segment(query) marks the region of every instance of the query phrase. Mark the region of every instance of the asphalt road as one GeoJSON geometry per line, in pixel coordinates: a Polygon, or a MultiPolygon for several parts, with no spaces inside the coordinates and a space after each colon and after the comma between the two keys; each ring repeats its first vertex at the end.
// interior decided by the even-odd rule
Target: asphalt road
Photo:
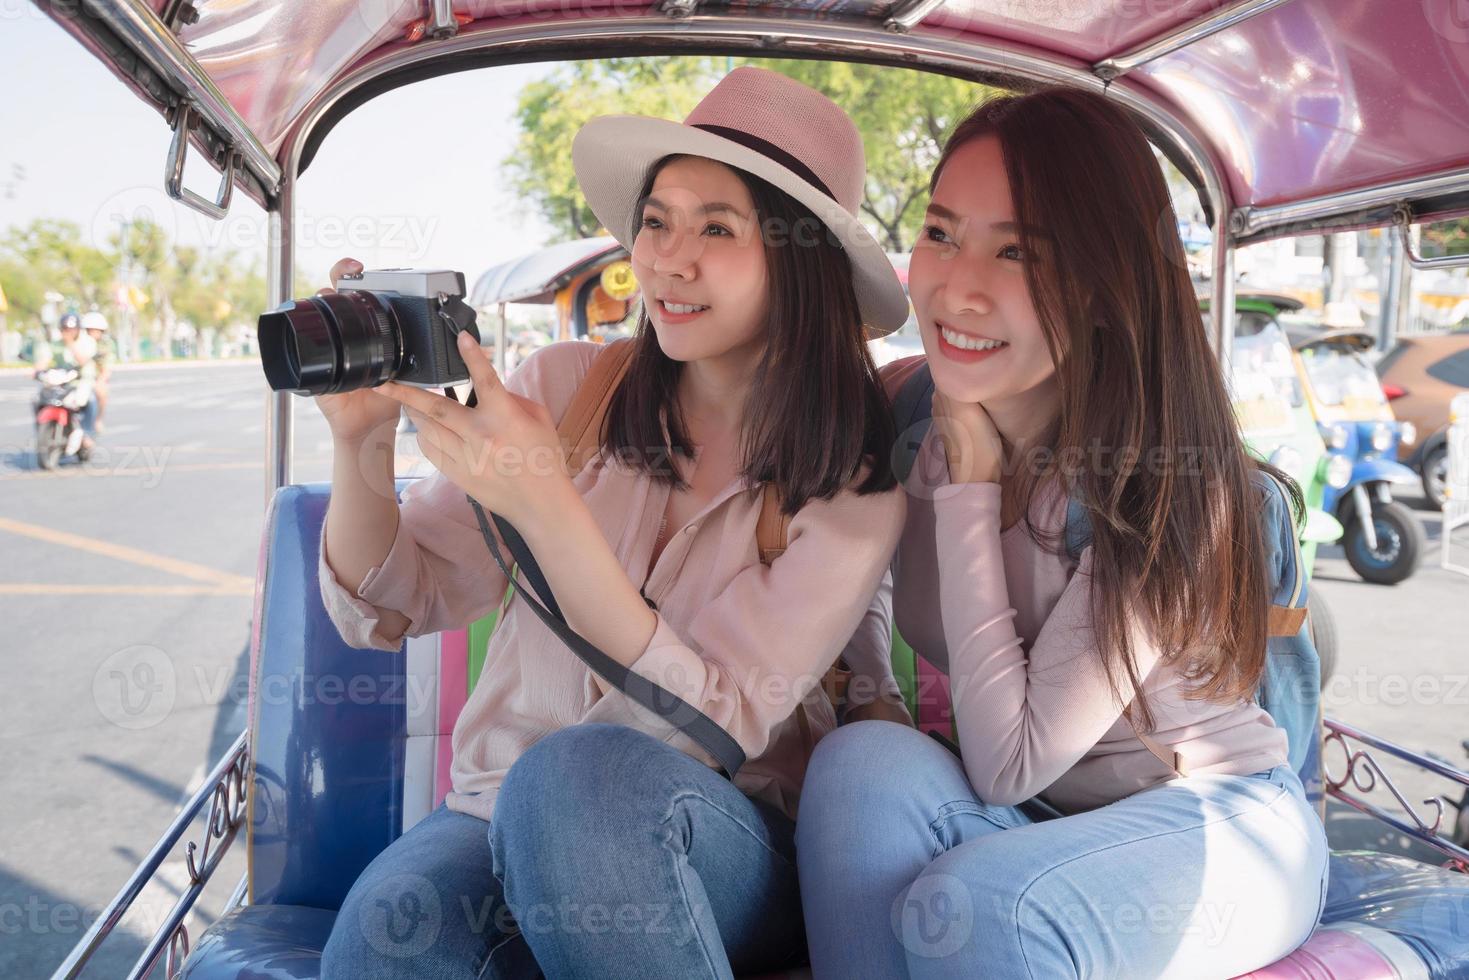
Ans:
{"type": "MultiPolygon", "coordinates": [[[[85,468],[73,462],[54,475],[35,470],[29,405],[34,385],[25,375],[0,377],[0,658],[6,666],[0,713],[0,977],[48,976],[151,846],[212,763],[242,730],[252,595],[265,490],[264,447],[265,387],[258,363],[119,370],[114,376],[101,450],[85,468]],[[160,695],[144,707],[119,684],[119,670],[131,673],[140,664],[157,667],[160,695]]],[[[177,856],[88,976],[119,977],[188,880],[177,856]]],[[[326,425],[304,400],[298,409],[297,463],[302,481],[328,478],[326,425]]],[[[204,910],[218,910],[244,871],[238,852],[205,894],[204,910]]]]}
{"type": "MultiPolygon", "coordinates": [[[[33,384],[25,375],[0,375],[0,657],[6,667],[0,693],[0,977],[48,976],[242,727],[253,581],[264,502],[264,387],[258,364],[240,363],[122,370],[114,377],[103,451],[91,464],[48,475],[34,470],[29,409],[33,384]],[[131,702],[120,677],[150,664],[160,696],[146,705],[131,702]]],[[[1335,611],[1342,647],[1337,675],[1326,687],[1328,712],[1404,744],[1463,762],[1459,741],[1469,735],[1469,578],[1438,569],[1438,515],[1422,509],[1431,548],[1421,572],[1402,586],[1387,588],[1360,583],[1335,548],[1322,551],[1313,584],[1335,611]]],[[[115,977],[141,952],[143,940],[186,884],[180,853],[175,855],[88,976],[115,977]]],[[[325,480],[330,463],[326,427],[304,400],[297,410],[297,480],[325,480]]],[[[203,900],[194,930],[219,909],[244,871],[238,850],[227,859],[203,900]]],[[[1438,790],[1428,779],[1409,775],[1403,783],[1414,801],[1438,790]]],[[[1455,537],[1464,561],[1469,562],[1469,527],[1455,537]]],[[[1339,753],[1327,759],[1340,771],[1339,753]]]]}

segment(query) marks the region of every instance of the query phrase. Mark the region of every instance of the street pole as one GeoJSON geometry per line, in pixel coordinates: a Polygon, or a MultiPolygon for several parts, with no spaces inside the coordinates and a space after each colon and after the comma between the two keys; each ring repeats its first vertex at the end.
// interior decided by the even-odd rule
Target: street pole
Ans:
{"type": "Polygon", "coordinates": [[[1390,351],[1395,343],[1399,327],[1399,318],[1402,314],[1401,300],[1406,284],[1406,274],[1409,269],[1400,235],[1389,233],[1389,243],[1387,281],[1380,308],[1379,343],[1378,349],[1384,353],[1390,351]]]}

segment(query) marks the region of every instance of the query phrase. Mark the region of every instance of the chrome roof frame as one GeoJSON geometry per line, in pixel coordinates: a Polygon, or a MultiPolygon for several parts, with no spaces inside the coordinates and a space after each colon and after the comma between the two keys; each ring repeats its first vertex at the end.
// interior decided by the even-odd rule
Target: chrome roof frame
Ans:
{"type": "Polygon", "coordinates": [[[1134,47],[1129,51],[1106,58],[1094,65],[1092,71],[1105,81],[1114,80],[1156,59],[1180,50],[1198,41],[1230,28],[1252,17],[1289,2],[1291,0],[1236,0],[1235,3],[1205,15],[1134,47]]]}
{"type": "MultiPolygon", "coordinates": [[[[230,154],[236,154],[258,183],[267,201],[277,193],[281,178],[281,167],[174,32],[144,0],[90,0],[65,13],[51,15],[85,22],[88,17],[103,24],[148,67],[169,85],[174,102],[160,106],[169,125],[176,125],[180,105],[188,104],[222,140],[224,152],[221,171],[229,170],[230,154]]],[[[133,86],[141,91],[148,87],[135,71],[129,73],[133,86]]],[[[36,0],[39,7],[60,7],[59,3],[36,0]]],[[[101,42],[94,30],[83,28],[96,41],[101,42]]],[[[204,142],[196,131],[193,142],[204,142]]],[[[157,93],[150,93],[150,98],[157,99],[157,93]]]]}
{"type": "MultiPolygon", "coordinates": [[[[1061,60],[1032,50],[975,40],[945,29],[920,27],[904,32],[885,29],[871,22],[749,12],[719,13],[672,18],[661,14],[619,15],[468,29],[433,43],[401,49],[346,74],[316,96],[284,138],[280,148],[281,184],[269,218],[268,301],[273,307],[287,300],[295,269],[290,233],[294,217],[295,182],[306,146],[336,104],[359,89],[433,61],[448,61],[442,73],[496,65],[605,56],[615,49],[620,55],[636,54],[640,43],[660,41],[662,55],[711,53],[844,60],[931,71],[1011,87],[1062,83],[1107,93],[1136,113],[1203,182],[1202,195],[1214,218],[1213,278],[1218,300],[1211,309],[1210,339],[1222,360],[1227,361],[1233,337],[1233,257],[1229,235],[1231,200],[1213,152],[1185,123],[1143,89],[1126,79],[1109,83],[1097,77],[1085,63],[1061,60]]],[[[266,414],[267,496],[292,482],[293,394],[271,393],[266,414]]],[[[430,76],[417,71],[403,83],[430,76]]]]}

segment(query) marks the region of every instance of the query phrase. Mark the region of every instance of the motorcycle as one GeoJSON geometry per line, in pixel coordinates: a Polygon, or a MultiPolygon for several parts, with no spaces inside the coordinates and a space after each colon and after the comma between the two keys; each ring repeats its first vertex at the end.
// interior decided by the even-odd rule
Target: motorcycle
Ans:
{"type": "Polygon", "coordinates": [[[1367,582],[1393,585],[1413,575],[1427,542],[1420,519],[1405,505],[1393,499],[1393,485],[1418,487],[1419,477],[1396,459],[1399,443],[1412,443],[1417,436],[1411,423],[1397,422],[1373,370],[1362,355],[1375,343],[1371,335],[1351,330],[1324,331],[1301,328],[1290,336],[1300,365],[1300,377],[1329,452],[1351,464],[1351,477],[1343,487],[1327,487],[1322,506],[1337,517],[1346,530],[1342,545],[1350,566],[1367,582]]]}
{"type": "Polygon", "coordinates": [[[64,458],[75,455],[80,462],[86,462],[91,455],[81,423],[81,414],[91,398],[91,384],[83,382],[78,369],[67,367],[53,367],[36,372],[36,378],[42,385],[35,404],[36,447],[37,463],[42,470],[54,470],[64,458]]]}

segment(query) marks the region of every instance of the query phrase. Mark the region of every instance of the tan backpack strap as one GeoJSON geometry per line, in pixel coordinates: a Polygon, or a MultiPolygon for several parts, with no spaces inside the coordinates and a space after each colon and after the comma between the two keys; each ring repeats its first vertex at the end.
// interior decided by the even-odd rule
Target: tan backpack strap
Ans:
{"type": "Polygon", "coordinates": [[[790,516],[782,513],[778,489],[774,483],[765,483],[762,492],[762,504],[756,530],[757,544],[762,564],[769,566],[787,549],[790,516]]]}
{"type": "MultiPolygon", "coordinates": [[[[1294,576],[1290,598],[1286,604],[1271,604],[1268,617],[1267,635],[1277,637],[1297,635],[1307,617],[1307,608],[1301,597],[1305,584],[1305,564],[1300,550],[1299,539],[1292,522],[1290,545],[1294,553],[1294,576]]],[[[1262,470],[1263,474],[1275,485],[1285,506],[1289,511],[1289,495],[1284,485],[1272,475],[1262,470]]]]}
{"type": "MultiPolygon", "coordinates": [[[[629,366],[633,347],[632,340],[619,340],[605,346],[597,352],[584,379],[578,387],[557,429],[569,470],[573,475],[580,472],[587,462],[600,448],[602,426],[613,394],[629,366]]],[[[514,587],[508,587],[498,610],[497,626],[503,619],[515,595],[514,587]]],[[[512,564],[511,575],[519,575],[519,564],[512,564]]]]}
{"type": "Polygon", "coordinates": [[[1168,748],[1142,731],[1129,710],[1125,714],[1136,736],[1148,751],[1178,776],[1183,777],[1187,775],[1187,765],[1181,754],[1174,750],[1168,748]]]}
{"type": "MultiPolygon", "coordinates": [[[[768,567],[787,549],[790,516],[782,513],[778,489],[774,483],[768,482],[762,488],[761,510],[757,521],[756,536],[761,563],[768,567]]],[[[842,705],[851,674],[839,660],[830,669],[820,684],[833,705],[842,705]]],[[[798,726],[809,751],[815,745],[808,716],[804,704],[798,704],[796,710],[798,726]]]]}
{"type": "Polygon", "coordinates": [[[1271,605],[1269,612],[1267,635],[1276,637],[1287,636],[1294,636],[1298,633],[1306,618],[1308,610],[1305,606],[1297,607],[1277,605],[1271,605]]]}
{"type": "Polygon", "coordinates": [[[603,425],[611,400],[628,368],[634,348],[633,340],[625,339],[610,343],[597,352],[586,376],[577,389],[557,429],[569,471],[577,474],[600,449],[603,425]]]}

